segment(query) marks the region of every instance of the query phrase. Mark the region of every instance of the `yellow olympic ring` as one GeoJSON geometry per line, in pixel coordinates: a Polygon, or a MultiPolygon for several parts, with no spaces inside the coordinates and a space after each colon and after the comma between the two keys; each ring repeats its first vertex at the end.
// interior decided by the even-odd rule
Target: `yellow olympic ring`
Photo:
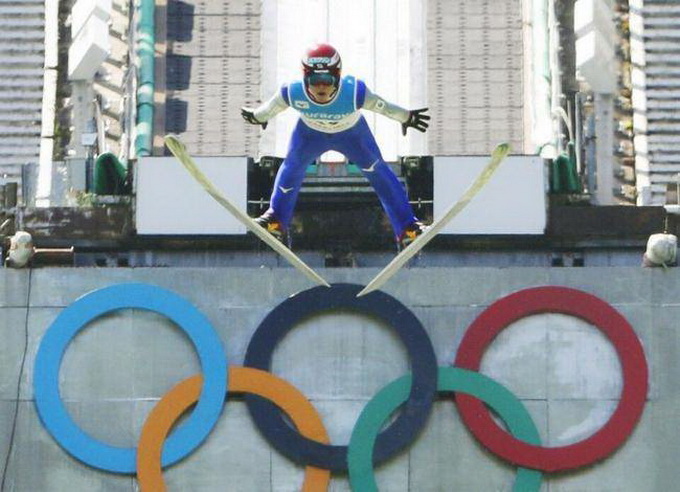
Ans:
{"type": "MultiPolygon", "coordinates": [[[[161,465],[161,455],[163,444],[173,425],[186,410],[198,401],[203,379],[201,375],[195,375],[174,386],[154,407],[148,416],[142,428],[138,447],[137,462],[138,481],[142,491],[162,492],[167,490],[162,474],[161,465]]],[[[327,432],[316,410],[300,391],[290,384],[270,373],[254,368],[230,366],[228,377],[229,384],[228,393],[250,393],[266,398],[281,408],[291,419],[304,436],[326,444],[330,443],[327,432]]],[[[302,488],[303,492],[315,492],[327,490],[330,480],[330,471],[308,466],[305,469],[305,479],[302,488]]]]}

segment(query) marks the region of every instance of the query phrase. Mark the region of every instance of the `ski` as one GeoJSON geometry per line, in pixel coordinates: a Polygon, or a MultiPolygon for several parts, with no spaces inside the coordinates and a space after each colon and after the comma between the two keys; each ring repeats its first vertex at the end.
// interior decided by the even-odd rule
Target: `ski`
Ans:
{"type": "Polygon", "coordinates": [[[167,134],[164,138],[166,146],[187,170],[194,179],[221,205],[248,229],[289,262],[294,267],[308,278],[326,287],[330,287],[329,283],[303,261],[292,251],[267,232],[251,218],[227,199],[208,179],[198,167],[187,151],[185,145],[175,136],[167,134]]]}
{"type": "Polygon", "coordinates": [[[476,179],[465,192],[461,198],[454,204],[424,232],[402,251],[361,291],[356,296],[360,297],[378,289],[383,285],[394,275],[433,238],[440,232],[442,228],[464,209],[474,197],[486,184],[510,152],[510,144],[502,143],[495,148],[488,163],[476,179]]]}

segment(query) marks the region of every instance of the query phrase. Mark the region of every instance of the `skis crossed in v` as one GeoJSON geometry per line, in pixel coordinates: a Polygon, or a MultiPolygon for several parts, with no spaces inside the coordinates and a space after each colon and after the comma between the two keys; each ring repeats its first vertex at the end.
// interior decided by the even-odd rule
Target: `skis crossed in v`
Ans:
{"type": "MultiPolygon", "coordinates": [[[[510,152],[510,146],[506,143],[501,143],[495,148],[488,163],[476,179],[465,192],[459,200],[455,203],[422,234],[403,250],[362,290],[358,293],[357,297],[363,296],[381,287],[393,276],[455,217],[459,214],[488,182],[500,165],[510,152]]],[[[273,237],[251,218],[232,203],[216,188],[200,170],[187,151],[183,144],[176,136],[168,135],[164,139],[168,148],[199,184],[221,205],[252,232],[283,257],[294,267],[311,280],[324,286],[330,287],[329,283],[288,248],[273,237]]]]}

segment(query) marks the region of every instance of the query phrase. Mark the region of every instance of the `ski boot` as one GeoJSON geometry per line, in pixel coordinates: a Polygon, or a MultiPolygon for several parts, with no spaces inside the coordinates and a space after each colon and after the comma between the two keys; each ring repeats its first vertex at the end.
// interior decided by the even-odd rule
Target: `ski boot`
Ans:
{"type": "Polygon", "coordinates": [[[397,246],[400,251],[404,249],[413,242],[416,238],[422,234],[427,230],[428,226],[419,221],[416,221],[406,227],[402,233],[397,239],[397,246]]]}
{"type": "Polygon", "coordinates": [[[280,242],[289,248],[290,246],[288,234],[280,221],[275,217],[273,213],[268,211],[253,220],[280,242]]]}

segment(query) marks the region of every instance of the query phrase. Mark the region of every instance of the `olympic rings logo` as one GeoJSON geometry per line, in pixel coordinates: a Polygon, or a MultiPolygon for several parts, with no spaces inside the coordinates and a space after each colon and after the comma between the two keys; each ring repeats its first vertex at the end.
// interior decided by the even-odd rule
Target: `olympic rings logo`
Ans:
{"type": "Polygon", "coordinates": [[[410,445],[426,422],[435,399],[441,393],[456,393],[455,402],[464,423],[479,442],[496,455],[518,467],[513,490],[539,490],[543,473],[583,468],[607,457],[623,444],[635,427],[643,411],[648,388],[648,368],[641,343],[627,320],[606,302],[590,294],[566,287],[541,287],[524,289],[496,301],[477,317],[465,333],[452,367],[438,367],[432,345],[421,323],[409,309],[393,297],[379,291],[357,298],[361,285],[335,284],[330,288],[316,287],[286,299],[265,317],[248,344],[243,367],[228,366],[222,342],[205,316],[186,300],[169,290],[145,284],[119,284],[91,292],[64,309],[46,332],[36,356],[34,375],[35,404],[43,425],[64,450],[87,465],[110,472],[137,475],[142,490],[166,490],[161,470],[191,454],[205,439],[219,419],[228,393],[246,393],[246,403],[254,422],[269,443],[287,457],[306,466],[302,491],[326,491],[332,471],[348,471],[352,490],[363,491],[378,490],[372,469],[410,445]],[[107,313],[128,307],[161,313],[181,328],[195,345],[203,372],[178,384],[160,399],[145,420],[137,448],[118,448],[99,441],[81,430],[69,415],[59,395],[58,375],[62,359],[69,342],[92,320],[107,313]],[[614,346],[622,366],[623,388],[619,403],[609,420],[593,435],[577,443],[560,447],[542,447],[539,434],[526,408],[508,389],[478,372],[485,350],[501,331],[515,321],[539,313],[559,313],[577,317],[597,327],[614,346]],[[293,386],[269,372],[272,355],[278,342],[298,323],[310,315],[337,310],[343,310],[378,318],[393,330],[407,349],[412,372],[387,385],[372,398],[362,411],[347,446],[331,445],[323,424],[313,405],[293,386]],[[174,423],[195,403],[192,414],[170,434],[174,423]],[[490,415],[489,408],[496,412],[509,430],[501,428],[490,415]],[[398,407],[400,413],[383,431],[379,430],[398,407]],[[296,427],[289,426],[282,414],[286,414],[296,427]]]}

